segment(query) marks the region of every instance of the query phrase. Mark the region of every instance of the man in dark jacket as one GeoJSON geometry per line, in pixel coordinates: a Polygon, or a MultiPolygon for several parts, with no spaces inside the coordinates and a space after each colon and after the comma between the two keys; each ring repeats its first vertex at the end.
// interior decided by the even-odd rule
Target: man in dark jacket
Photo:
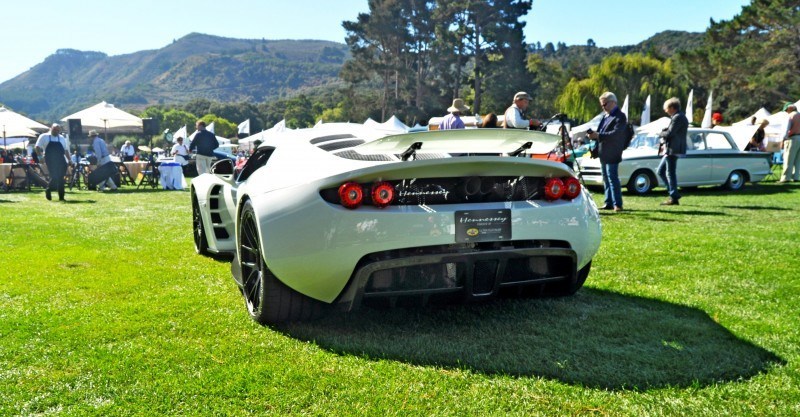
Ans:
{"type": "Polygon", "coordinates": [[[688,120],[681,110],[680,100],[674,97],[669,99],[665,102],[663,107],[665,112],[670,116],[671,120],[669,126],[663,130],[660,134],[663,151],[663,157],[658,168],[658,173],[663,182],[667,184],[669,198],[660,205],[679,205],[679,201],[681,197],[677,189],[678,186],[676,170],[678,157],[686,154],[687,145],[686,141],[688,126],[688,120]]]}
{"type": "Polygon", "coordinates": [[[202,120],[198,120],[196,123],[197,132],[189,147],[189,151],[193,153],[196,149],[196,164],[198,175],[209,172],[214,156],[214,150],[219,147],[219,143],[214,134],[206,129],[206,123],[202,120]]]}
{"type": "Polygon", "coordinates": [[[605,113],[598,127],[598,131],[589,133],[588,137],[597,141],[599,159],[600,159],[605,198],[604,205],[601,209],[619,211],[623,211],[623,204],[618,169],[626,143],[627,116],[618,108],[616,95],[611,92],[605,92],[599,98],[600,104],[605,113]]]}

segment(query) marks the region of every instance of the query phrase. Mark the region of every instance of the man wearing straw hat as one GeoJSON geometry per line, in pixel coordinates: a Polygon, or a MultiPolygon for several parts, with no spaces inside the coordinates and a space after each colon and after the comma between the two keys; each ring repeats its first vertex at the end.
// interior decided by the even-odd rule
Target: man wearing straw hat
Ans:
{"type": "Polygon", "coordinates": [[[443,119],[439,126],[439,130],[464,129],[466,124],[461,120],[460,115],[469,111],[469,107],[465,105],[463,99],[457,98],[454,99],[452,105],[447,110],[450,114],[443,119]]]}

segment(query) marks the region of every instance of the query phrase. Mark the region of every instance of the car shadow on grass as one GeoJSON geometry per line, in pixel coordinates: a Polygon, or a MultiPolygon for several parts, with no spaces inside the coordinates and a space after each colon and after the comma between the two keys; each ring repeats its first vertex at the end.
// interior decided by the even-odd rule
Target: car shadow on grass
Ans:
{"type": "Polygon", "coordinates": [[[343,355],[354,355],[372,360],[395,360],[414,365],[461,369],[482,374],[548,378],[572,384],[610,390],[642,390],[652,388],[702,386],[745,379],[786,363],[781,358],[766,350],[734,335],[699,309],[651,299],[585,288],[573,297],[533,299],[506,299],[487,304],[443,307],[376,309],[365,308],[355,312],[334,315],[312,322],[286,324],[277,329],[292,337],[315,343],[324,349],[343,355]]]}

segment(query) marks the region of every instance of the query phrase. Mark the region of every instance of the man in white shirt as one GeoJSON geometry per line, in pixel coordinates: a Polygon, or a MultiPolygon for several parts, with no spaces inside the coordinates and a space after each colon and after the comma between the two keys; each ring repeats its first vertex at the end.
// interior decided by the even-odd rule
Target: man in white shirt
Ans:
{"type": "Polygon", "coordinates": [[[171,151],[172,154],[175,158],[175,162],[179,163],[183,166],[187,165],[190,158],[188,147],[184,145],[182,137],[177,137],[171,151]]]}
{"type": "Polygon", "coordinates": [[[129,140],[121,147],[120,151],[122,158],[124,162],[130,162],[134,160],[135,148],[129,140]]]}
{"type": "Polygon", "coordinates": [[[54,123],[51,127],[50,131],[39,136],[35,146],[36,152],[42,154],[47,167],[50,179],[45,194],[47,200],[51,200],[51,191],[57,191],[60,202],[65,200],[65,177],[67,168],[70,163],[69,145],[66,139],[61,134],[61,126],[54,123]]]}
{"type": "Polygon", "coordinates": [[[504,112],[504,127],[506,128],[529,129],[541,127],[541,123],[533,118],[529,119],[525,119],[524,114],[531,100],[531,96],[525,92],[519,92],[515,94],[513,104],[504,112]]]}

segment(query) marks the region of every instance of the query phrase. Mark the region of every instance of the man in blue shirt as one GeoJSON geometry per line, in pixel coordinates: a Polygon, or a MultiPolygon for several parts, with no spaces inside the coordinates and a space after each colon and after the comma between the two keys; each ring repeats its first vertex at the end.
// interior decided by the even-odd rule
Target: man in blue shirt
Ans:
{"type": "Polygon", "coordinates": [[[206,123],[202,120],[198,120],[196,123],[197,132],[189,147],[189,151],[192,152],[196,150],[196,164],[198,175],[209,172],[214,158],[214,150],[219,147],[219,143],[214,134],[206,130],[206,123]]]}
{"type": "Polygon", "coordinates": [[[464,129],[465,125],[460,117],[461,113],[465,113],[469,111],[469,107],[465,105],[463,100],[459,98],[453,99],[453,104],[447,110],[450,114],[443,119],[439,126],[439,130],[464,129]]]}
{"type": "Polygon", "coordinates": [[[103,191],[107,185],[112,191],[116,191],[117,187],[112,178],[112,177],[117,170],[116,166],[111,159],[106,143],[98,134],[97,130],[91,130],[89,133],[89,137],[92,141],[92,145],[97,161],[96,175],[92,179],[97,179],[97,187],[98,191],[103,191]]]}

